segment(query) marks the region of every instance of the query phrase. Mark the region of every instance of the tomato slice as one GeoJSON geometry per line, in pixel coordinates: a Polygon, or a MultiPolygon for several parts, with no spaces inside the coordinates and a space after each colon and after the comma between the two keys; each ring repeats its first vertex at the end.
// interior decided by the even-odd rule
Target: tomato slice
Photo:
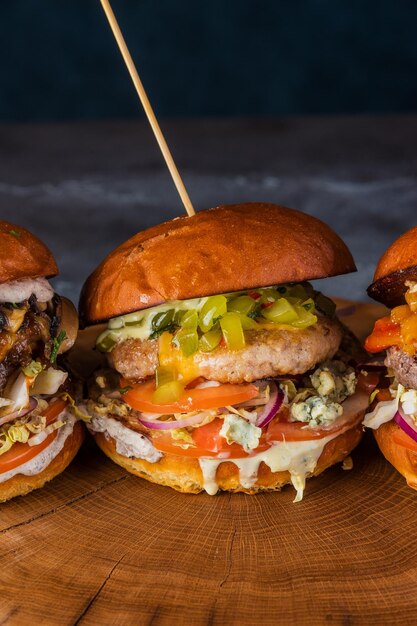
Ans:
{"type": "MultiPolygon", "coordinates": [[[[148,412],[162,414],[185,412],[196,410],[202,410],[237,404],[254,398],[259,395],[259,390],[255,385],[249,384],[225,384],[215,387],[185,389],[184,394],[179,400],[170,404],[155,404],[152,399],[155,388],[155,381],[151,380],[146,382],[134,385],[132,389],[125,393],[123,397],[126,403],[136,410],[143,412],[148,412]]],[[[130,385],[128,381],[122,380],[122,386],[130,385]]]]}
{"type": "Polygon", "coordinates": [[[400,325],[392,321],[390,317],[388,316],[376,321],[373,331],[366,339],[364,345],[366,350],[371,353],[376,353],[382,351],[391,346],[396,345],[401,345],[402,341],[400,325]]]}
{"type": "Polygon", "coordinates": [[[323,428],[309,428],[305,423],[288,421],[286,414],[281,411],[275,419],[267,426],[266,437],[266,442],[291,441],[299,441],[316,440],[338,432],[342,432],[360,422],[363,416],[363,412],[368,405],[369,393],[358,390],[355,394],[343,402],[344,413],[330,425],[323,428]]]}
{"type": "Polygon", "coordinates": [[[385,401],[389,401],[393,399],[393,398],[390,392],[389,388],[384,388],[377,392],[376,398],[377,402],[385,401]]]}
{"type": "Polygon", "coordinates": [[[174,440],[168,432],[162,433],[153,438],[152,442],[157,449],[166,453],[195,458],[203,457],[224,458],[243,458],[257,454],[268,449],[273,443],[285,441],[289,442],[315,440],[325,437],[340,429],[340,424],[336,425],[334,429],[314,429],[306,428],[306,424],[298,422],[291,422],[274,420],[267,427],[260,440],[260,445],[249,454],[238,444],[234,443],[229,445],[225,439],[219,435],[223,420],[216,419],[206,425],[195,429],[192,435],[196,447],[183,448],[174,440]]]}
{"type": "MultiPolygon", "coordinates": [[[[6,452],[0,456],[0,473],[4,473],[21,465],[32,459],[45,449],[55,439],[58,431],[55,431],[46,437],[46,439],[36,446],[30,446],[26,443],[16,443],[6,452]]],[[[65,409],[67,402],[60,398],[49,405],[44,414],[47,424],[52,423],[61,412],[65,409]]]]}
{"type": "Polygon", "coordinates": [[[325,428],[308,428],[305,423],[297,422],[290,422],[288,408],[283,407],[275,418],[263,430],[258,447],[249,454],[238,444],[229,445],[225,439],[219,435],[223,422],[222,418],[217,418],[208,424],[197,428],[193,431],[192,436],[195,446],[188,448],[183,448],[178,445],[178,441],[173,440],[169,432],[158,432],[152,439],[154,446],[163,452],[180,456],[199,458],[204,457],[224,459],[243,458],[252,456],[268,449],[273,443],[282,442],[317,440],[338,432],[342,432],[361,422],[364,409],[368,406],[369,392],[361,390],[343,402],[344,414],[331,425],[325,428]]]}
{"type": "Polygon", "coordinates": [[[45,416],[47,425],[51,424],[60,413],[65,409],[68,404],[68,401],[62,398],[58,398],[51,402],[46,409],[43,414],[45,416]]]}
{"type": "Polygon", "coordinates": [[[222,451],[225,443],[227,445],[226,440],[219,435],[224,421],[218,418],[207,424],[195,429],[192,436],[194,442],[198,449],[217,454],[222,451]]]}
{"type": "Polygon", "coordinates": [[[414,452],[417,452],[417,443],[404,431],[399,426],[394,432],[392,436],[394,442],[403,447],[414,452]]]}
{"type": "Polygon", "coordinates": [[[274,420],[267,426],[266,438],[268,442],[289,441],[303,441],[319,439],[326,436],[333,431],[329,430],[324,431],[319,429],[314,429],[307,427],[306,423],[274,420]]]}

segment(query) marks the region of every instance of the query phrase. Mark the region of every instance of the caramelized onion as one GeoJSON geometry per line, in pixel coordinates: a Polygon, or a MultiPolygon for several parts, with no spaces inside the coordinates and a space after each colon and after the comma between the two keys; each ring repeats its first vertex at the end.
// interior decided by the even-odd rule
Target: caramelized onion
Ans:
{"type": "Polygon", "coordinates": [[[38,403],[35,398],[30,398],[29,405],[25,408],[19,411],[15,411],[7,415],[0,418],[0,426],[5,424],[16,419],[23,417],[32,411],[37,407],[38,403]]]}
{"type": "Polygon", "coordinates": [[[59,319],[59,325],[56,332],[56,337],[63,331],[65,331],[65,337],[59,348],[58,355],[67,351],[74,345],[78,332],[78,315],[74,306],[67,298],[61,297],[57,305],[56,313],[59,319]]]}

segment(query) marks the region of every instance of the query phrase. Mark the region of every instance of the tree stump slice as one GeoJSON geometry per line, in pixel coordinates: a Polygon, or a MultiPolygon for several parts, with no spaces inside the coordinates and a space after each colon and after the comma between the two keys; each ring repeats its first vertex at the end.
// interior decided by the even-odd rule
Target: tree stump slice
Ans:
{"type": "MultiPolygon", "coordinates": [[[[74,462],[66,471],[41,490],[1,505],[0,516],[1,575],[0,618],[1,625],[142,625],[252,625],[325,624],[345,626],[417,623],[417,544],[415,529],[417,496],[380,453],[369,432],[352,455],[354,469],[345,472],[339,465],[308,481],[303,502],[293,505],[294,490],[289,487],[280,492],[249,497],[243,494],[183,495],[129,475],[102,455],[89,439],[74,462]]],[[[383,309],[376,304],[359,304],[344,319],[362,338],[383,309]]]]}

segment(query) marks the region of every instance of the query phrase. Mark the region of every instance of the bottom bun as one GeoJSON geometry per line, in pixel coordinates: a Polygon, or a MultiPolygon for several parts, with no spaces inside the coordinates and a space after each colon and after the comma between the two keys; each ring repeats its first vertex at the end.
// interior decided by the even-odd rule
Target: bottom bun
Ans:
{"type": "Polygon", "coordinates": [[[0,503],[17,496],[24,495],[35,489],[41,488],[49,481],[61,473],[66,468],[76,455],[84,439],[84,428],[81,422],[76,422],[72,432],[67,438],[62,449],[43,471],[32,476],[17,474],[8,480],[0,484],[0,503]]]}
{"type": "Polygon", "coordinates": [[[384,456],[405,478],[410,487],[417,490],[417,453],[398,444],[394,441],[393,436],[395,432],[402,431],[395,421],[393,420],[381,425],[378,429],[374,431],[374,435],[380,449],[384,456]]]}
{"type": "MultiPolygon", "coordinates": [[[[100,449],[111,459],[129,472],[154,483],[170,487],[183,493],[199,493],[204,490],[203,478],[198,459],[179,455],[165,454],[157,463],[151,463],[141,459],[133,459],[117,454],[114,440],[106,437],[103,433],[97,433],[93,435],[100,449]]],[[[253,494],[257,492],[279,490],[285,485],[292,482],[289,471],[272,472],[264,462],[260,463],[257,479],[254,485],[249,488],[243,486],[240,481],[239,468],[231,461],[221,463],[218,467],[215,479],[220,490],[253,494]]],[[[318,475],[326,469],[344,459],[360,441],[363,432],[361,422],[329,442],[325,446],[312,475],[318,475]]]]}

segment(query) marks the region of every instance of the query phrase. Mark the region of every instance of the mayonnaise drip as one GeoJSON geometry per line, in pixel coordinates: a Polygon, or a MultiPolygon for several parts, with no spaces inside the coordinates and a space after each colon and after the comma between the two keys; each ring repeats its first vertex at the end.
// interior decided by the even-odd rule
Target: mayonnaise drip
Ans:
{"type": "Polygon", "coordinates": [[[77,420],[70,410],[65,410],[59,416],[60,420],[64,421],[66,424],[59,429],[55,438],[48,446],[37,455],[25,463],[17,467],[6,472],[0,473],[0,483],[4,482],[16,475],[21,474],[28,476],[32,476],[41,473],[63,449],[66,440],[73,430],[74,425],[77,420]]]}
{"type": "Polygon", "coordinates": [[[321,439],[291,442],[276,442],[267,450],[250,457],[235,459],[215,459],[207,458],[198,460],[203,476],[204,489],[210,495],[215,495],[219,489],[216,479],[217,470],[220,464],[226,462],[231,462],[238,467],[241,485],[248,490],[254,486],[257,480],[259,467],[262,461],[266,464],[272,472],[289,471],[292,483],[297,492],[294,502],[302,500],[306,477],[313,472],[326,444],[341,433],[337,432],[321,439]]]}
{"type": "MultiPolygon", "coordinates": [[[[239,469],[239,480],[242,487],[249,490],[256,484],[260,465],[263,461],[272,472],[289,471],[292,484],[296,491],[294,502],[302,501],[306,478],[314,472],[318,461],[327,443],[339,436],[353,424],[347,423],[343,428],[323,438],[312,440],[284,442],[274,442],[267,450],[252,456],[237,459],[229,458],[226,453],[222,458],[199,458],[198,461],[202,472],[204,490],[210,495],[215,495],[219,489],[216,476],[217,470],[221,463],[231,462],[239,469]]],[[[151,441],[144,434],[136,432],[125,426],[118,420],[94,413],[93,418],[87,426],[91,432],[104,432],[107,437],[114,439],[118,453],[131,458],[140,458],[153,463],[159,461],[163,454],[154,447],[151,441]]],[[[351,409],[359,410],[362,406],[364,399],[360,397],[351,400],[351,409]]],[[[365,393],[364,398],[368,400],[365,393]]]]}

